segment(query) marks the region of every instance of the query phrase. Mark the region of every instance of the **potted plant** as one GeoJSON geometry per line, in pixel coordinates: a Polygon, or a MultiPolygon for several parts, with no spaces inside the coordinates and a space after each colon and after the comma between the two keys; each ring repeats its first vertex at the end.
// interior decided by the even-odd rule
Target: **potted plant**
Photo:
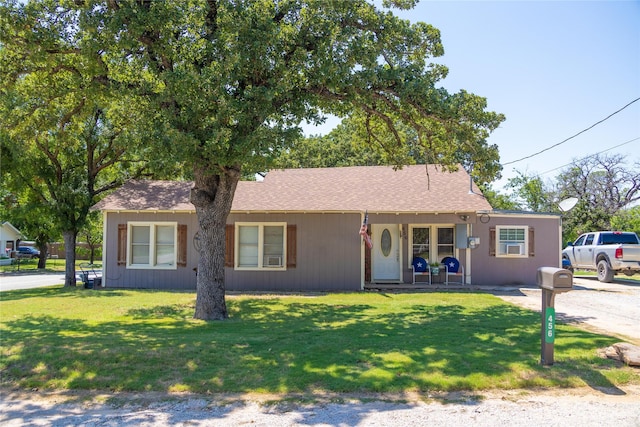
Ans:
{"type": "Polygon", "coordinates": [[[435,275],[439,274],[440,270],[440,264],[436,262],[434,262],[430,264],[431,273],[435,275]]]}

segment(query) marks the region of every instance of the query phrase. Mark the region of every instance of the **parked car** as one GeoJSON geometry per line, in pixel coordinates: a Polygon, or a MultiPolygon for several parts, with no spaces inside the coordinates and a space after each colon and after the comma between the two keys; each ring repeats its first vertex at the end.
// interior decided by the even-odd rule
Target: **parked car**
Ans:
{"type": "Polygon", "coordinates": [[[582,234],[575,242],[569,242],[567,246],[562,253],[563,267],[571,269],[593,270],[597,271],[598,280],[602,282],[611,282],[615,274],[622,273],[629,276],[640,272],[640,240],[634,232],[601,231],[582,234]]]}
{"type": "Polygon", "coordinates": [[[32,247],[22,246],[23,247],[18,247],[17,253],[19,257],[24,258],[28,258],[32,259],[35,258],[39,258],[40,254],[40,251],[32,247]]]}

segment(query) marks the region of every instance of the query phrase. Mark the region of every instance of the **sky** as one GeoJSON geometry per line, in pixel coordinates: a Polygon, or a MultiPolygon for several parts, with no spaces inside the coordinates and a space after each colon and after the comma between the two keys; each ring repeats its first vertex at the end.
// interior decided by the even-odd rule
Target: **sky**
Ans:
{"type": "MultiPolygon", "coordinates": [[[[506,119],[487,141],[499,147],[503,178],[493,183],[493,189],[502,190],[508,179],[517,176],[518,172],[539,176],[545,181],[552,180],[573,161],[595,154],[623,154],[627,159],[627,168],[640,159],[640,98],[640,78],[640,0],[628,1],[421,1],[412,11],[394,11],[397,15],[414,22],[423,21],[440,29],[445,55],[432,61],[449,67],[449,75],[439,83],[451,93],[465,90],[486,98],[489,110],[504,114],[506,119]],[[588,128],[624,107],[630,105],[594,127],[565,142],[561,142],[588,128]]],[[[321,128],[305,128],[306,133],[323,134],[336,125],[339,120],[331,119],[321,128]]]]}

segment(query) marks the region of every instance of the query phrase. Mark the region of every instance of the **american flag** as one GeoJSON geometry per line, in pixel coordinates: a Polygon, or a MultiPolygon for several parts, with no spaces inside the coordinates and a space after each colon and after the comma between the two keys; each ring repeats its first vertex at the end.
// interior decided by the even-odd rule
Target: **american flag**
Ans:
{"type": "Polygon", "coordinates": [[[371,249],[372,247],[372,242],[370,237],[368,234],[368,225],[367,227],[368,219],[368,214],[366,211],[365,214],[364,220],[359,232],[368,248],[371,249]]]}

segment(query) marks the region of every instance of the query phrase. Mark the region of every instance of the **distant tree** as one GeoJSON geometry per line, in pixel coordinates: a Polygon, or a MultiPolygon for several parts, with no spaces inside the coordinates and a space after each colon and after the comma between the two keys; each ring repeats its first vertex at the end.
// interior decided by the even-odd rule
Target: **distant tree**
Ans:
{"type": "MultiPolygon", "coordinates": [[[[289,149],[283,150],[273,162],[271,167],[280,168],[361,166],[426,164],[430,159],[419,142],[415,130],[399,122],[396,126],[404,142],[404,150],[398,150],[393,142],[385,143],[380,142],[380,137],[390,141],[395,137],[382,128],[379,135],[375,138],[371,135],[367,126],[362,123],[363,118],[355,115],[346,118],[334,129],[324,136],[311,136],[300,140],[289,149]]],[[[458,150],[455,154],[454,164],[460,164],[469,172],[479,186],[483,186],[500,177],[499,155],[496,146],[489,146],[482,141],[477,143],[484,148],[471,153],[458,150]]]]}
{"type": "Polygon", "coordinates": [[[96,253],[101,247],[103,240],[103,224],[102,217],[99,212],[90,212],[87,217],[84,225],[79,231],[78,236],[81,242],[87,244],[89,249],[89,260],[91,264],[94,264],[96,259],[96,253]]]}
{"type": "MultiPolygon", "coordinates": [[[[60,123],[47,125],[34,123],[50,111],[48,107],[36,108],[31,106],[34,99],[23,98],[20,102],[12,102],[11,118],[0,119],[0,126],[9,137],[4,138],[1,148],[3,161],[12,166],[3,172],[3,184],[19,195],[11,215],[18,218],[15,222],[26,227],[25,232],[39,236],[36,240],[41,251],[40,267],[44,268],[46,257],[46,245],[52,237],[62,235],[65,249],[65,286],[75,286],[75,249],[78,232],[85,226],[90,207],[98,201],[100,196],[120,185],[129,178],[139,177],[149,165],[143,161],[131,161],[126,154],[133,141],[128,132],[113,126],[109,121],[104,110],[95,107],[92,115],[87,115],[85,109],[80,107],[76,111],[61,109],[65,116],[58,116],[60,123]],[[38,132],[23,129],[26,126],[39,126],[38,132]]],[[[46,103],[37,92],[30,92],[39,102],[46,103]]]]}
{"type": "MultiPolygon", "coordinates": [[[[128,179],[151,175],[151,170],[158,171],[167,164],[155,151],[161,149],[164,155],[171,156],[173,145],[143,94],[137,96],[128,90],[125,82],[110,81],[104,74],[105,64],[97,51],[84,46],[91,34],[78,32],[80,16],[64,2],[30,1],[25,4],[12,2],[0,6],[0,70],[0,127],[3,162],[11,167],[3,174],[4,184],[21,196],[21,209],[36,221],[41,221],[38,212],[45,212],[64,239],[66,265],[65,286],[75,286],[75,252],[77,235],[85,225],[90,207],[108,192],[116,188],[128,179]]],[[[170,167],[177,168],[177,163],[169,162],[170,167]]],[[[94,9],[87,3],[87,12],[94,9]]]]}
{"type": "MultiPolygon", "coordinates": [[[[478,185],[485,185],[499,178],[502,167],[499,162],[499,152],[496,145],[489,145],[486,141],[492,128],[489,116],[483,115],[487,100],[463,91],[448,98],[451,104],[445,106],[440,113],[448,119],[430,121],[424,126],[416,126],[410,122],[405,122],[398,118],[396,122],[390,123],[392,118],[383,119],[367,110],[357,110],[348,117],[348,137],[352,144],[371,153],[384,164],[391,165],[416,164],[431,164],[443,166],[443,170],[456,170],[459,164],[469,173],[478,185]],[[470,123],[483,123],[478,127],[470,126],[470,123]],[[462,122],[455,121],[461,117],[465,117],[462,122]]],[[[430,94],[436,99],[446,93],[443,89],[439,89],[430,94]]]]}
{"type": "Polygon", "coordinates": [[[491,185],[487,184],[488,185],[481,185],[479,186],[484,196],[492,207],[493,209],[502,210],[521,210],[522,208],[517,202],[513,200],[511,196],[501,193],[498,191],[493,189],[491,185]]]}
{"type": "Polygon", "coordinates": [[[356,166],[395,164],[388,162],[380,152],[374,150],[369,146],[362,144],[354,138],[354,126],[348,118],[342,121],[335,129],[323,136],[318,135],[302,138],[289,149],[282,151],[279,156],[273,160],[272,167],[277,168],[302,168],[356,166]]]}
{"type": "Polygon", "coordinates": [[[635,206],[630,208],[621,210],[611,217],[611,229],[615,230],[624,231],[631,231],[635,232],[640,236],[640,206],[635,206]]]}
{"type": "Polygon", "coordinates": [[[32,198],[32,194],[21,189],[14,190],[11,186],[11,180],[5,166],[3,173],[0,174],[1,186],[5,193],[0,206],[0,217],[11,222],[25,236],[25,240],[34,241],[36,248],[41,252],[38,261],[38,269],[42,269],[46,268],[46,262],[48,254],[48,244],[54,241],[60,237],[60,233],[58,228],[55,223],[55,217],[37,201],[32,198]]]}
{"type": "Polygon", "coordinates": [[[640,163],[636,162],[631,168],[627,167],[624,155],[615,155],[605,156],[595,155],[576,161],[556,178],[557,183],[558,199],[577,197],[579,200],[577,204],[566,216],[564,227],[573,237],[588,231],[607,230],[612,228],[612,218],[622,210],[640,199],[640,163]]]}
{"type": "MultiPolygon", "coordinates": [[[[82,64],[107,93],[118,89],[136,95],[179,151],[168,157],[159,147],[153,152],[167,160],[190,165],[195,184],[190,196],[198,217],[202,245],[198,268],[195,318],[206,320],[227,318],[224,276],[225,226],[238,182],[244,173],[263,171],[280,152],[298,141],[301,121],[319,123],[326,113],[342,117],[361,112],[368,142],[381,142],[396,159],[405,159],[406,145],[399,122],[415,131],[416,139],[431,160],[446,169],[457,168],[461,152],[484,159],[483,152],[491,149],[484,140],[505,119],[502,115],[486,111],[486,99],[463,91],[452,95],[435,84],[447,75],[447,67],[429,62],[430,58],[444,54],[438,29],[424,23],[412,24],[363,0],[328,2],[324,0],[272,1],[239,0],[141,1],[97,0],[53,3],[33,0],[26,5],[13,3],[6,7],[0,41],[20,52],[12,54],[16,65],[33,53],[47,60],[47,69],[66,69],[70,64],[82,64]]],[[[416,3],[412,0],[383,0],[383,6],[410,8],[416,3]]]]}
{"type": "Polygon", "coordinates": [[[513,190],[512,196],[521,209],[536,212],[559,212],[556,199],[555,192],[547,186],[539,176],[532,175],[517,171],[517,176],[508,180],[506,188],[513,190]]]}

